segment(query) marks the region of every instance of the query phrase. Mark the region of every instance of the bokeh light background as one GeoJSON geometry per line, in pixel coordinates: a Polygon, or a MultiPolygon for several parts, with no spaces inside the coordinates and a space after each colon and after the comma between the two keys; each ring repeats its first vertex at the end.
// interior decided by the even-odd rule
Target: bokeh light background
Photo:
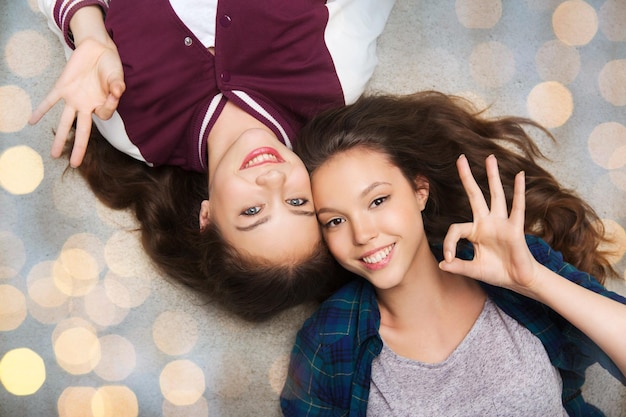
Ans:
{"type": "MultiPolygon", "coordinates": [[[[108,210],[96,200],[79,176],[70,171],[64,174],[67,162],[48,157],[53,134],[62,106],[58,106],[35,127],[26,125],[30,114],[55,81],[64,64],[63,52],[33,0],[0,0],[0,344],[0,416],[123,417],[150,416],[279,416],[277,401],[295,332],[311,307],[299,307],[259,326],[245,323],[202,301],[159,275],[142,251],[135,221],[130,213],[108,210]]],[[[623,279],[610,282],[609,287],[626,295],[625,279],[626,223],[626,2],[622,0],[590,1],[518,0],[450,0],[440,1],[398,0],[379,45],[380,64],[368,89],[404,94],[423,89],[436,89],[465,96],[482,106],[489,106],[489,115],[513,114],[531,117],[551,128],[559,143],[540,142],[543,151],[552,159],[546,166],[593,205],[617,242],[614,261],[623,279]]],[[[599,368],[591,368],[585,390],[587,397],[611,416],[626,417],[626,389],[599,368]]]]}

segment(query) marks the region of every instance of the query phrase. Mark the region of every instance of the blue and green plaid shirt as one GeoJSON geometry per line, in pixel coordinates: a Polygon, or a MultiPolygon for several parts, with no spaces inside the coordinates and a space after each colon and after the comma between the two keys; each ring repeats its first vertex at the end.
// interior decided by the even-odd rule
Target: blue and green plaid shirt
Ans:
{"type": "MultiPolygon", "coordinates": [[[[306,321],[298,334],[291,356],[287,380],[281,395],[281,407],[285,416],[365,416],[369,393],[372,361],[381,352],[382,342],[378,331],[380,324],[380,315],[373,286],[364,280],[358,279],[348,284],[323,303],[313,316],[306,321]]],[[[511,291],[489,285],[481,284],[489,297],[505,312],[524,326],[542,341],[553,365],[560,371],[563,382],[562,403],[570,416],[604,416],[602,412],[584,401],[580,390],[585,378],[585,370],[591,365],[598,362],[625,385],[626,379],[607,355],[585,335],[545,305],[511,291]]],[[[526,240],[534,257],[547,267],[571,281],[600,294],[626,304],[626,298],[607,290],[591,276],[564,262],[560,253],[553,250],[541,239],[528,235],[526,240]]],[[[468,260],[472,255],[470,250],[463,256],[468,260]]]]}

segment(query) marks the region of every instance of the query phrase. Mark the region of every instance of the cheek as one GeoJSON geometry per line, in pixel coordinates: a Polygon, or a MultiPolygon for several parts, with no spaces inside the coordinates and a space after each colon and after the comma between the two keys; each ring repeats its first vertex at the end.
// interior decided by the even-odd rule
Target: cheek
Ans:
{"type": "Polygon", "coordinates": [[[240,182],[236,181],[225,181],[223,182],[218,182],[209,189],[209,201],[214,210],[219,211],[222,216],[235,212],[237,213],[247,205],[252,203],[250,199],[251,191],[250,189],[242,186],[240,182]]]}
{"type": "Polygon", "coordinates": [[[295,178],[299,181],[306,182],[310,187],[311,179],[310,181],[310,176],[306,168],[303,164],[295,164],[289,175],[289,176],[295,178]]]}
{"type": "Polygon", "coordinates": [[[324,238],[332,255],[342,264],[346,258],[347,260],[348,252],[348,245],[345,239],[345,233],[335,231],[330,233],[326,232],[323,233],[324,238]]]}

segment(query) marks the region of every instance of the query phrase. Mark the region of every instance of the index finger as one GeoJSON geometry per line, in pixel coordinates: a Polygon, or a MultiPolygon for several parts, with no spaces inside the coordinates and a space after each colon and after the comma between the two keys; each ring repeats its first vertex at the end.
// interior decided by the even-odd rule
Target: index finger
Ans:
{"type": "Polygon", "coordinates": [[[32,125],[37,123],[60,99],[60,97],[54,89],[40,102],[40,103],[37,107],[32,113],[28,121],[28,123],[32,125]]]}

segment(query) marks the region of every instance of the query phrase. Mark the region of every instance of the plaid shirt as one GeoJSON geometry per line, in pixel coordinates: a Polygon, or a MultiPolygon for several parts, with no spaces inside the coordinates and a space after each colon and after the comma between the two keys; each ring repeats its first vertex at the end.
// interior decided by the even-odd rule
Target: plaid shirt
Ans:
{"type": "MultiPolygon", "coordinates": [[[[373,286],[360,278],[348,284],[323,303],[313,316],[306,321],[299,332],[292,352],[287,379],[281,395],[281,407],[285,416],[365,416],[369,393],[372,361],[381,352],[382,342],[378,331],[380,324],[380,315],[373,286]]],[[[563,404],[570,416],[604,416],[602,412],[584,401],[580,391],[585,379],[585,369],[597,361],[625,385],[626,379],[607,355],[585,335],[556,313],[544,305],[531,299],[502,288],[481,284],[488,295],[504,312],[519,322],[541,340],[553,365],[558,369],[563,381],[563,404]]],[[[607,290],[591,276],[564,262],[560,253],[553,250],[541,239],[527,235],[527,243],[534,257],[545,266],[571,281],[600,294],[626,304],[626,298],[607,290]]],[[[462,256],[468,260],[473,256],[470,249],[462,256]]]]}

